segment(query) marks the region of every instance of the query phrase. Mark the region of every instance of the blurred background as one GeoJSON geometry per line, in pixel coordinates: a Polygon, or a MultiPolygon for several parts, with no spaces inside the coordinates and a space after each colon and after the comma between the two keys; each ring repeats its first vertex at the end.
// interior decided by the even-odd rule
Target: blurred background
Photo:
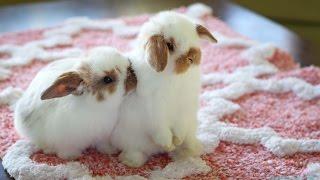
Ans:
{"type": "MultiPolygon", "coordinates": [[[[320,0],[264,0],[234,0],[233,2],[248,8],[265,16],[287,27],[302,36],[306,38],[310,41],[320,49],[320,0]]],[[[0,0],[0,6],[4,6],[15,5],[24,3],[45,2],[45,0],[0,0]]]]}
{"type": "Polygon", "coordinates": [[[320,49],[320,0],[235,0],[233,1],[239,4],[263,15],[283,25],[302,36],[306,38],[310,41],[320,49]]]}
{"type": "MultiPolygon", "coordinates": [[[[219,17],[235,30],[253,39],[264,42],[270,40],[291,53],[297,59],[302,58],[307,59],[314,64],[320,65],[320,0],[224,0],[199,0],[214,7],[215,15],[219,17]],[[296,41],[295,35],[308,44],[306,45],[296,41]],[[282,31],[283,26],[289,28],[289,32],[282,31]],[[251,24],[247,21],[258,21],[251,24]],[[258,18],[253,18],[256,13],[258,18]],[[281,29],[276,25],[281,24],[281,29]],[[311,48],[312,55],[308,52],[311,48]],[[295,44],[289,48],[290,44],[295,44]],[[239,10],[238,6],[243,8],[239,10]],[[259,14],[264,16],[260,18],[259,14]],[[273,21],[275,25],[272,25],[273,21]]],[[[59,24],[63,19],[74,16],[88,16],[93,18],[110,17],[114,17],[126,15],[132,15],[155,12],[162,10],[181,6],[185,6],[198,1],[190,0],[158,0],[156,1],[150,0],[61,0],[0,0],[0,32],[6,32],[17,31],[32,28],[39,28],[59,24]]]]}

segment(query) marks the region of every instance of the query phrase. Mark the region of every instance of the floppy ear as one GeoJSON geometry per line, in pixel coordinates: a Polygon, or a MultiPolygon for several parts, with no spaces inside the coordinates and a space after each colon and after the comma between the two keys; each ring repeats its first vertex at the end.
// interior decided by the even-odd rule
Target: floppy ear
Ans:
{"type": "Polygon", "coordinates": [[[146,47],[147,56],[147,60],[153,69],[158,72],[162,72],[165,68],[167,64],[168,56],[169,51],[164,38],[162,35],[154,35],[150,37],[147,43],[145,49],[146,47]]]}
{"type": "Polygon", "coordinates": [[[41,98],[41,100],[56,98],[66,96],[76,91],[78,87],[83,80],[77,72],[66,72],[58,77],[54,83],[42,93],[41,98]]]}
{"type": "Polygon", "coordinates": [[[217,42],[216,38],[213,37],[213,36],[208,29],[201,25],[197,24],[196,29],[197,33],[201,39],[202,38],[209,40],[211,42],[215,43],[217,42]]]}

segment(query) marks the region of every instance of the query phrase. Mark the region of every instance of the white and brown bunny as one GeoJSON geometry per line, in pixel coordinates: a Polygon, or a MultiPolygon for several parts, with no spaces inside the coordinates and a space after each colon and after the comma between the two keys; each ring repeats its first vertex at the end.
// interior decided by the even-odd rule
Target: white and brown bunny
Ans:
{"type": "Polygon", "coordinates": [[[90,146],[95,146],[100,151],[104,153],[113,153],[115,149],[110,145],[109,138],[117,120],[119,107],[125,94],[135,87],[136,81],[130,70],[130,63],[127,57],[120,54],[117,50],[107,47],[99,47],[91,50],[83,57],[71,59],[65,59],[53,62],[39,72],[33,80],[22,97],[18,102],[14,114],[15,126],[19,134],[28,138],[46,153],[56,153],[60,158],[72,159],[78,157],[84,149],[90,146]]]}
{"type": "Polygon", "coordinates": [[[197,125],[198,98],[200,91],[200,70],[201,52],[199,44],[199,39],[204,38],[216,43],[216,40],[206,28],[201,25],[194,23],[183,15],[170,11],[158,13],[144,24],[138,37],[136,47],[128,55],[132,62],[132,67],[136,74],[138,81],[136,91],[128,95],[124,100],[120,108],[119,121],[112,135],[112,141],[113,145],[121,150],[120,159],[122,162],[130,166],[137,167],[143,165],[150,155],[164,151],[168,152],[176,149],[176,157],[181,158],[188,156],[198,156],[202,151],[202,146],[196,136],[197,125]]]}

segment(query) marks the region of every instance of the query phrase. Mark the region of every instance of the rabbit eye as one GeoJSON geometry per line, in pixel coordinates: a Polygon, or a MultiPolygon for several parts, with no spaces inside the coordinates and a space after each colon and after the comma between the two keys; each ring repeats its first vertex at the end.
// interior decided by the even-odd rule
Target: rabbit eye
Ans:
{"type": "Polygon", "coordinates": [[[189,64],[191,64],[193,63],[193,59],[189,57],[188,59],[187,57],[189,64]]]}
{"type": "Polygon", "coordinates": [[[114,81],[110,76],[106,76],[103,78],[103,82],[106,84],[109,84],[113,82],[114,81]]]}
{"type": "Polygon", "coordinates": [[[169,50],[169,51],[173,52],[174,51],[174,47],[173,43],[167,42],[166,44],[169,50]]]}

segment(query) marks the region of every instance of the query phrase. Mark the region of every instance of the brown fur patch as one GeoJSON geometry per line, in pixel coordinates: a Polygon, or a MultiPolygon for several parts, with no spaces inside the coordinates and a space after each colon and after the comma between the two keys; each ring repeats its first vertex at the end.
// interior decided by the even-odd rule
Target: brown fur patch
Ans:
{"type": "Polygon", "coordinates": [[[41,98],[41,100],[50,99],[54,98],[61,97],[71,94],[76,91],[78,87],[83,80],[80,76],[79,73],[75,72],[71,71],[73,72],[68,72],[64,73],[58,77],[54,83],[42,93],[41,98]]]}
{"type": "Polygon", "coordinates": [[[107,91],[111,94],[115,92],[117,87],[118,77],[117,71],[118,70],[114,69],[110,71],[106,71],[102,76],[100,75],[93,74],[91,68],[88,64],[82,64],[80,68],[80,73],[83,78],[86,87],[90,90],[92,94],[96,96],[96,98],[98,101],[102,101],[105,99],[104,92],[107,91]],[[109,76],[110,77],[114,80],[112,83],[106,84],[104,83],[103,79],[105,76],[109,76]]]}
{"type": "Polygon", "coordinates": [[[105,99],[104,92],[107,91],[111,94],[115,92],[117,87],[118,77],[118,75],[115,69],[113,69],[113,70],[105,72],[104,76],[96,77],[95,78],[94,83],[92,86],[92,92],[94,96],[95,94],[98,101],[102,101],[105,99]],[[107,76],[111,77],[114,81],[112,83],[106,84],[104,83],[103,79],[106,75],[107,76]]]}
{"type": "Polygon", "coordinates": [[[93,75],[90,65],[86,64],[87,63],[82,63],[79,69],[79,73],[83,79],[86,85],[88,86],[93,84],[93,80],[92,80],[94,75],[93,75]]]}
{"type": "Polygon", "coordinates": [[[118,75],[116,71],[117,70],[110,70],[112,71],[107,71],[106,70],[105,75],[111,77],[114,81],[113,83],[106,85],[107,87],[107,89],[111,95],[113,93],[116,91],[116,85],[118,81],[118,75]]]}
{"type": "Polygon", "coordinates": [[[176,74],[180,74],[186,72],[191,65],[199,65],[200,63],[201,57],[201,53],[200,49],[196,48],[190,48],[190,50],[186,53],[182,55],[176,60],[175,69],[176,74]]]}
{"type": "Polygon", "coordinates": [[[213,36],[208,29],[201,25],[197,25],[196,28],[197,33],[199,36],[199,37],[208,39],[209,40],[212,42],[216,42],[215,43],[217,42],[216,38],[213,37],[213,36]]]}
{"type": "Polygon", "coordinates": [[[134,90],[136,88],[137,84],[137,78],[135,73],[131,65],[127,68],[127,75],[125,81],[125,90],[126,94],[132,90],[134,90]]]}
{"type": "Polygon", "coordinates": [[[188,53],[188,57],[192,59],[193,60],[193,64],[198,65],[200,64],[201,58],[201,50],[198,48],[190,48],[189,52],[188,53]]]}
{"type": "Polygon", "coordinates": [[[148,61],[152,68],[158,72],[162,72],[165,68],[167,64],[168,56],[169,49],[168,48],[164,38],[162,35],[154,35],[150,37],[145,47],[148,54],[148,61]]]}
{"type": "Polygon", "coordinates": [[[105,98],[102,92],[97,92],[96,97],[97,101],[103,101],[105,98]]]}
{"type": "Polygon", "coordinates": [[[167,42],[167,45],[170,52],[174,52],[174,51],[176,48],[176,44],[174,38],[171,37],[169,40],[169,42],[167,42]]]}
{"type": "Polygon", "coordinates": [[[106,71],[103,75],[98,75],[93,73],[89,64],[83,63],[79,68],[78,72],[73,72],[75,71],[65,73],[58,77],[56,81],[46,90],[43,93],[41,97],[42,100],[65,96],[70,94],[77,95],[81,95],[84,93],[76,90],[81,85],[88,91],[94,95],[98,101],[103,101],[105,98],[104,92],[107,91],[111,94],[115,92],[117,87],[118,79],[118,74],[116,68],[110,71],[106,71]],[[103,79],[106,75],[113,79],[113,82],[106,84],[103,79]]]}

